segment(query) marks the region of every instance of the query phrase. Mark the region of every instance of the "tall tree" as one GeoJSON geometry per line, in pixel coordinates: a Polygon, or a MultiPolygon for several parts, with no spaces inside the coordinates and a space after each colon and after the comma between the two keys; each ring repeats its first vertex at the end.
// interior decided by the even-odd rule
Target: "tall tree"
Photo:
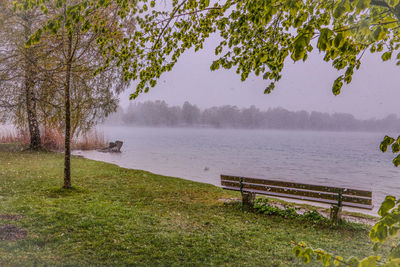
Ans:
{"type": "MultiPolygon", "coordinates": [[[[127,80],[123,78],[120,66],[116,61],[106,57],[101,45],[103,39],[112,35],[113,43],[117,45],[123,42],[126,35],[131,34],[134,28],[134,20],[126,21],[118,16],[121,9],[118,5],[110,3],[106,8],[94,9],[90,12],[84,12],[80,1],[47,1],[45,6],[41,1],[22,0],[13,2],[10,9],[10,2],[3,0],[0,4],[8,9],[2,9],[0,20],[1,24],[0,33],[11,38],[2,38],[1,62],[0,77],[2,81],[0,103],[3,110],[10,111],[18,124],[22,125],[27,121],[32,134],[38,136],[32,143],[40,145],[39,124],[58,128],[63,127],[65,134],[64,188],[71,188],[70,147],[71,139],[74,134],[87,131],[99,120],[103,119],[117,108],[118,101],[117,96],[128,84],[127,80]],[[26,64],[21,64],[14,59],[7,56],[7,52],[13,49],[17,51],[14,55],[29,59],[26,64]],[[21,32],[15,31],[11,33],[14,28],[18,28],[21,22],[6,18],[11,14],[33,28],[23,27],[21,32]],[[24,115],[21,111],[22,106],[26,107],[28,112],[24,115]],[[41,18],[28,15],[37,13],[41,18]],[[20,14],[28,14],[27,16],[16,16],[20,14]]],[[[6,112],[0,112],[1,116],[6,117],[6,112]]]]}
{"type": "Polygon", "coordinates": [[[65,140],[64,179],[64,188],[71,188],[71,138],[75,133],[88,130],[98,118],[103,118],[111,112],[116,110],[118,101],[116,95],[129,84],[124,80],[118,65],[104,56],[101,49],[98,45],[105,36],[113,33],[113,42],[117,44],[123,42],[125,34],[129,34],[134,29],[132,22],[126,23],[124,27],[120,27],[121,20],[117,16],[119,9],[118,5],[110,5],[104,9],[100,9],[88,13],[83,17],[81,8],[78,1],[72,1],[51,2],[42,8],[48,22],[43,28],[35,32],[27,42],[28,47],[40,43],[47,35],[51,36],[55,46],[59,47],[62,53],[56,50],[48,56],[54,67],[49,86],[42,95],[48,105],[41,105],[44,111],[53,114],[50,124],[64,127],[65,140]],[[61,125],[59,122],[62,117],[63,119],[61,125]],[[59,106],[63,109],[54,108],[59,106]]]}
{"type": "Polygon", "coordinates": [[[37,70],[38,61],[43,54],[39,45],[26,47],[25,43],[30,37],[40,26],[42,19],[37,9],[21,10],[16,12],[12,10],[11,2],[7,1],[1,3],[0,19],[1,23],[0,30],[0,86],[2,94],[0,98],[0,110],[4,111],[3,118],[7,113],[7,119],[17,123],[21,126],[26,125],[28,126],[30,137],[30,149],[37,150],[41,149],[41,139],[39,127],[39,121],[37,113],[37,103],[36,99],[37,87],[37,82],[39,78],[39,74],[37,70]]]}

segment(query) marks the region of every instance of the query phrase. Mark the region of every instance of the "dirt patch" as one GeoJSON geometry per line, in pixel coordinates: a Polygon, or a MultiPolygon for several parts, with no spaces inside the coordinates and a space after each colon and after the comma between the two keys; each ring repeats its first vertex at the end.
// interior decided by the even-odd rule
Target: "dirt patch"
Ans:
{"type": "Polygon", "coordinates": [[[23,239],[26,237],[28,232],[25,230],[18,227],[14,225],[4,225],[0,226],[0,240],[5,241],[14,241],[18,240],[23,239]]]}
{"type": "Polygon", "coordinates": [[[7,220],[18,220],[23,218],[23,216],[18,214],[0,214],[0,219],[7,220]]]}

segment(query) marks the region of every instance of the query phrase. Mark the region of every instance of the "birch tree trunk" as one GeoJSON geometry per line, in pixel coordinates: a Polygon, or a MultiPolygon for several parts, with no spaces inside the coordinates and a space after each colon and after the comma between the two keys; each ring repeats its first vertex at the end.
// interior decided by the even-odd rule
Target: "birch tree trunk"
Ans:
{"type": "MultiPolygon", "coordinates": [[[[39,150],[42,148],[41,143],[41,139],[39,125],[37,117],[36,108],[36,102],[34,90],[35,82],[34,83],[35,72],[34,61],[35,63],[34,52],[34,48],[30,47],[25,49],[24,58],[23,57],[25,67],[24,68],[24,85],[25,89],[26,109],[28,122],[28,126],[30,137],[30,149],[35,150],[39,150]]],[[[27,41],[32,33],[32,29],[31,28],[32,22],[29,14],[26,14],[23,18],[25,24],[24,27],[24,33],[27,41]]]]}
{"type": "Polygon", "coordinates": [[[64,90],[65,104],[65,144],[64,175],[64,184],[63,188],[67,189],[72,187],[71,182],[71,161],[70,163],[71,156],[71,152],[70,148],[71,142],[71,119],[70,96],[71,74],[73,54],[72,49],[72,34],[69,32],[67,42],[68,49],[67,47],[66,69],[65,84],[64,90]]]}

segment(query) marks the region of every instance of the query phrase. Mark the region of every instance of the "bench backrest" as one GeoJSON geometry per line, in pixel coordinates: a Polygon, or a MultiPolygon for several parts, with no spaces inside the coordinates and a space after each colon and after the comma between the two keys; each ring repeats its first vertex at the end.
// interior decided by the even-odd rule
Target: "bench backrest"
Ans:
{"type": "Polygon", "coordinates": [[[268,180],[255,178],[241,177],[237,176],[221,175],[221,184],[223,188],[237,191],[268,195],[287,198],[291,198],[317,202],[360,208],[367,209],[372,209],[372,192],[363,190],[328,186],[306,184],[273,180],[268,180]]]}

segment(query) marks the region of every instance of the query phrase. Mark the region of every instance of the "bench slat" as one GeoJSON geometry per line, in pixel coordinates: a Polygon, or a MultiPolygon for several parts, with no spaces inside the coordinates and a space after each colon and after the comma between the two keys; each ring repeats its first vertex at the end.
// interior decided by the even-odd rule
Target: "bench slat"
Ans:
{"type": "Polygon", "coordinates": [[[239,182],[242,177],[243,182],[250,183],[261,184],[275,186],[304,189],[308,190],[328,192],[334,193],[338,193],[342,190],[344,194],[358,196],[367,197],[372,198],[372,192],[370,191],[355,189],[345,188],[326,186],[307,184],[296,183],[292,182],[278,181],[261,179],[235,176],[225,175],[221,175],[221,181],[234,181],[239,182]]]}
{"type": "MultiPolygon", "coordinates": [[[[243,192],[246,192],[260,194],[286,198],[297,199],[315,202],[330,204],[334,205],[338,202],[334,200],[324,199],[318,199],[311,197],[295,195],[280,193],[264,191],[255,190],[243,189],[243,192]]],[[[373,205],[368,205],[355,203],[347,202],[342,202],[343,207],[344,206],[371,210],[373,209],[373,205]]],[[[222,188],[224,189],[236,191],[240,191],[240,189],[236,187],[231,187],[223,186],[222,188]]]]}
{"type": "MultiPolygon", "coordinates": [[[[243,182],[243,189],[250,190],[256,190],[262,192],[269,192],[280,193],[288,195],[293,195],[306,197],[310,197],[316,199],[321,199],[332,200],[338,203],[338,194],[336,193],[318,191],[295,188],[282,187],[265,185],[261,184],[254,184],[243,182]]],[[[372,198],[361,197],[344,194],[343,193],[342,198],[343,202],[356,203],[366,205],[372,205],[372,198]]],[[[240,182],[232,181],[221,181],[221,184],[228,187],[237,188],[240,190],[240,182]]]]}

